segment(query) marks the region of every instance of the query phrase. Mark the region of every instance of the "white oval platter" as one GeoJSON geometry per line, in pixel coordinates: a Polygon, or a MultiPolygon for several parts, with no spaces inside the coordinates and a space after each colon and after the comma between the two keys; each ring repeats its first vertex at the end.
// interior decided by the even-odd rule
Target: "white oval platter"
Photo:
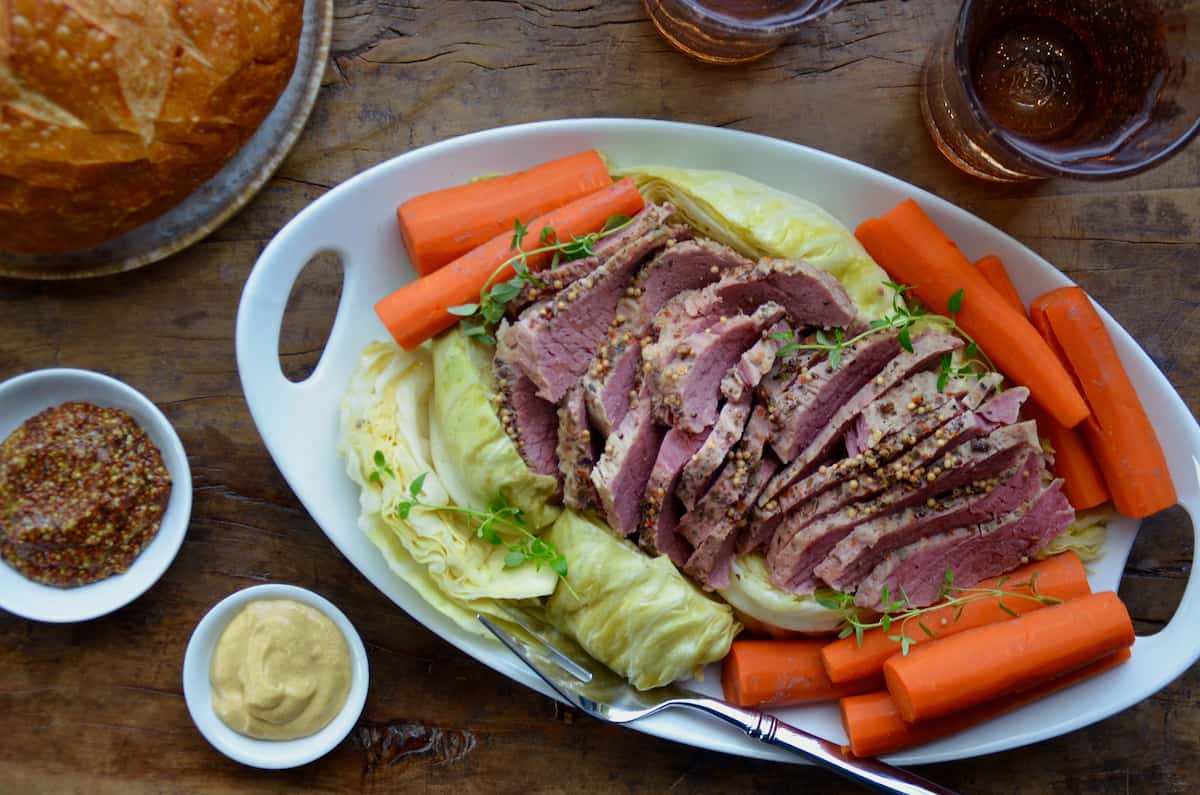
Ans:
{"type": "MultiPolygon", "coordinates": [[[[342,553],[391,600],[432,631],[490,667],[549,696],[547,689],[499,644],[467,634],[425,602],[389,569],[371,542],[357,528],[358,498],[336,451],[339,403],[364,343],[388,336],[371,307],[380,298],[415,277],[396,228],[395,207],[416,194],[460,183],[480,174],[513,171],[588,148],[598,148],[617,168],[647,163],[733,171],[818,203],[849,227],[913,196],[971,259],[992,253],[1004,260],[1024,300],[1071,282],[1051,264],[1000,230],[930,193],[862,165],[789,142],[731,130],[650,120],[579,119],[536,123],[474,133],[406,153],[347,180],[297,215],[264,250],[245,286],[237,318],[236,346],[239,371],[251,413],[272,457],[303,504],[342,553]],[[291,287],[310,258],[323,251],[334,251],[342,259],[345,279],[336,319],[320,362],[308,380],[295,384],[283,377],[278,358],[279,331],[291,287]]],[[[1099,677],[986,724],[889,758],[899,764],[924,764],[993,753],[1050,738],[1096,722],[1148,697],[1186,670],[1200,655],[1200,586],[1193,575],[1172,621],[1156,635],[1138,639],[1130,662],[1099,677]]],[[[1162,442],[1180,498],[1197,528],[1200,524],[1200,428],[1178,394],[1136,342],[1101,309],[1101,313],[1162,442]]],[[[670,711],[636,723],[635,729],[697,747],[757,758],[796,762],[800,760],[703,718],[670,711]]],[[[1104,557],[1090,567],[1094,590],[1115,590],[1139,525],[1123,519],[1110,525],[1104,557]]],[[[834,705],[780,709],[781,719],[835,741],[846,741],[834,705]]],[[[713,666],[697,689],[719,692],[718,670],[713,666]]]]}

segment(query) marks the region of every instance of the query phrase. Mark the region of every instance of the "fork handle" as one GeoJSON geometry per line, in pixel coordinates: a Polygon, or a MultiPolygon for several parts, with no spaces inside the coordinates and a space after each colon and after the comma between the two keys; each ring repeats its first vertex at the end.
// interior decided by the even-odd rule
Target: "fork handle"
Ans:
{"type": "Polygon", "coordinates": [[[662,705],[681,706],[702,711],[740,728],[749,736],[764,743],[783,748],[810,759],[844,777],[875,791],[908,795],[957,795],[951,790],[940,786],[922,777],[873,758],[857,758],[846,753],[839,745],[806,732],[765,713],[737,707],[715,699],[705,698],[672,699],[662,705]]]}

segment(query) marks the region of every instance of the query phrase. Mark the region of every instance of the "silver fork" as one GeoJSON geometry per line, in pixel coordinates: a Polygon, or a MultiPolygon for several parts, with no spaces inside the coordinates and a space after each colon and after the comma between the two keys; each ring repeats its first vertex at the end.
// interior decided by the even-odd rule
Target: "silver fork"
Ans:
{"type": "Polygon", "coordinates": [[[580,653],[568,654],[550,644],[544,637],[523,624],[518,629],[537,640],[543,649],[529,645],[487,617],[478,616],[478,620],[562,698],[576,708],[603,721],[620,724],[628,723],[672,707],[695,709],[734,725],[756,740],[797,753],[868,789],[886,793],[956,795],[952,791],[905,770],[887,764],[876,759],[851,757],[836,744],[789,725],[768,714],[734,706],[720,700],[691,693],[676,686],[668,686],[648,691],[638,691],[624,679],[590,657],[580,653]]]}

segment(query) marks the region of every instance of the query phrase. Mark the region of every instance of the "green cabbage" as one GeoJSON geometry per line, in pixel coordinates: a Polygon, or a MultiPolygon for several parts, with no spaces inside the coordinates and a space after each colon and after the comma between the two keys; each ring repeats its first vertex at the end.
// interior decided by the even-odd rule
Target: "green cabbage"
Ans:
{"type": "Polygon", "coordinates": [[[568,587],[560,586],[547,603],[547,619],[578,642],[589,654],[629,680],[638,690],[656,687],[697,674],[705,664],[723,659],[740,627],[728,606],[710,599],[680,574],[666,556],[649,558],[629,542],[614,536],[606,527],[565,509],[545,537],[569,560],[568,587]]]}
{"type": "MultiPolygon", "coordinates": [[[[823,607],[817,603],[815,596],[791,593],[772,586],[768,579],[768,571],[763,555],[749,554],[737,557],[732,561],[729,586],[718,593],[741,615],[763,625],[767,631],[782,630],[798,633],[827,633],[837,629],[845,619],[841,612],[823,607]]],[[[752,622],[747,623],[753,628],[752,622]]]]}
{"type": "Polygon", "coordinates": [[[705,235],[720,241],[749,257],[772,256],[804,260],[831,273],[840,281],[866,318],[884,317],[891,309],[891,293],[881,284],[889,278],[847,229],[828,212],[811,202],[731,172],[648,165],[620,170],[619,175],[631,177],[649,201],[674,203],[681,218],[705,235]]]}
{"type": "MultiPolygon", "coordinates": [[[[440,468],[435,466],[430,439],[434,386],[434,357],[428,345],[407,353],[390,341],[367,344],[341,405],[339,450],[345,458],[348,476],[360,487],[360,527],[375,543],[392,569],[436,608],[473,633],[483,631],[474,618],[476,612],[505,616],[509,612],[498,600],[519,600],[551,594],[558,578],[547,566],[538,571],[533,565],[505,568],[505,548],[488,544],[475,536],[473,524],[458,513],[414,509],[405,520],[398,517],[394,506],[406,496],[410,482],[426,472],[421,499],[433,505],[454,502],[440,468]],[[393,473],[379,477],[375,459],[377,450],[393,473]]],[[[487,501],[471,505],[482,507],[487,501]]]]}
{"type": "Polygon", "coordinates": [[[1107,531],[1107,523],[1113,515],[1108,507],[1077,512],[1075,521],[1060,535],[1051,540],[1049,544],[1034,557],[1043,559],[1067,550],[1074,550],[1085,563],[1102,558],[1107,531]]]}
{"type": "Polygon", "coordinates": [[[557,491],[557,478],[532,472],[521,457],[517,447],[503,429],[492,402],[495,394],[490,349],[472,341],[457,326],[432,342],[435,379],[430,432],[433,459],[440,479],[457,504],[484,507],[500,493],[522,511],[533,529],[551,524],[560,508],[549,503],[557,491]]]}

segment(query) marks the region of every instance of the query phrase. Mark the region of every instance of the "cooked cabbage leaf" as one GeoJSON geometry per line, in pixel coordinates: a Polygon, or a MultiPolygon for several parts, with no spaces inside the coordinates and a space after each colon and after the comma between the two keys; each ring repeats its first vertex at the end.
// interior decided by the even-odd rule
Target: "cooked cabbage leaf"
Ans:
{"type": "Polygon", "coordinates": [[[430,439],[434,384],[434,360],[429,345],[407,353],[390,341],[367,344],[341,405],[339,450],[345,458],[348,476],[360,487],[360,527],[379,548],[393,570],[438,609],[472,632],[480,632],[474,613],[507,614],[494,600],[539,597],[553,592],[558,576],[546,566],[539,571],[532,564],[507,569],[504,564],[506,550],[477,538],[471,521],[457,513],[415,509],[403,520],[395,512],[396,503],[407,497],[409,484],[424,472],[422,500],[435,505],[453,501],[439,470],[434,464],[430,439]],[[392,473],[380,475],[375,461],[378,450],[392,473]]]}
{"type": "Polygon", "coordinates": [[[867,319],[883,317],[891,310],[891,293],[882,285],[889,277],[873,260],[852,234],[835,218],[816,204],[731,172],[645,165],[618,170],[619,175],[632,177],[648,200],[673,203],[683,219],[704,234],[722,242],[749,257],[772,256],[804,260],[831,273],[841,282],[867,319]]]}
{"type": "Polygon", "coordinates": [[[629,680],[638,689],[654,688],[691,676],[708,663],[723,658],[740,628],[728,606],[710,599],[680,574],[666,556],[649,558],[630,543],[613,535],[605,526],[565,509],[545,536],[570,561],[569,588],[560,586],[547,602],[547,619],[579,643],[589,654],[629,680]]]}
{"type": "Polygon", "coordinates": [[[433,363],[435,376],[430,421],[430,436],[432,457],[440,480],[457,504],[484,507],[500,493],[524,513],[526,519],[534,529],[551,524],[560,509],[549,502],[558,488],[555,477],[535,473],[528,468],[512,440],[503,429],[492,402],[495,392],[489,348],[473,341],[456,327],[432,341],[433,363]]]}
{"type": "Polygon", "coordinates": [[[763,624],[767,630],[785,630],[798,633],[827,633],[837,629],[842,623],[844,618],[841,612],[824,607],[817,603],[815,594],[810,595],[790,593],[770,584],[765,560],[761,554],[754,553],[736,557],[732,560],[729,586],[718,592],[738,613],[763,624]]]}
{"type": "Polygon", "coordinates": [[[1043,559],[1067,550],[1074,550],[1085,563],[1102,558],[1107,532],[1107,523],[1113,515],[1110,508],[1105,507],[1076,513],[1076,519],[1063,533],[1051,540],[1049,544],[1036,555],[1036,559],[1043,559]]]}

